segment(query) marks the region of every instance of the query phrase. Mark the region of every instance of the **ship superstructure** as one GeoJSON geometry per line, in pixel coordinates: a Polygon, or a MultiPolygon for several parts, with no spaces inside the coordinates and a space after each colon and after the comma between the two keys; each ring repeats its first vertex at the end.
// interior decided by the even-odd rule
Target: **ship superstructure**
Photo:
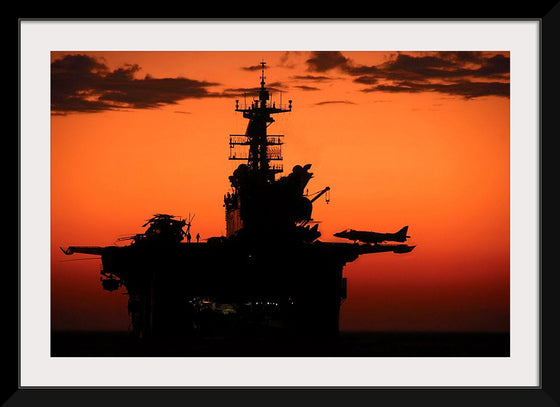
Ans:
{"type": "Polygon", "coordinates": [[[248,124],[244,135],[231,134],[229,138],[230,150],[229,160],[242,160],[246,162],[238,166],[229,179],[233,190],[224,197],[224,205],[226,209],[226,237],[232,237],[241,234],[248,238],[260,238],[265,235],[269,239],[291,239],[311,241],[319,237],[319,233],[305,224],[311,220],[312,202],[304,194],[304,189],[313,175],[309,170],[311,165],[296,165],[288,176],[276,179],[277,174],[283,172],[282,158],[283,134],[268,134],[268,127],[275,122],[273,115],[292,111],[292,100],[285,106],[270,101],[270,93],[265,84],[265,62],[261,62],[262,72],[258,95],[249,106],[240,107],[238,99],[235,110],[242,113],[248,124]]]}
{"type": "Polygon", "coordinates": [[[129,310],[134,332],[141,337],[172,334],[202,334],[211,332],[219,326],[228,328],[230,332],[261,332],[259,328],[272,328],[298,335],[334,335],[338,333],[339,310],[346,297],[346,280],[343,276],[343,267],[361,254],[382,252],[407,253],[415,247],[404,244],[369,244],[321,242],[317,223],[311,228],[313,201],[330,191],[327,186],[311,199],[303,193],[312,176],[310,164],[296,165],[288,175],[277,177],[281,171],[283,135],[267,133],[269,126],[274,122],[273,115],[292,111],[292,100],[286,107],[271,101],[265,80],[265,63],[261,62],[261,79],[257,97],[248,105],[240,106],[237,100],[235,110],[249,121],[244,135],[229,135],[230,159],[243,161],[229,178],[231,189],[224,197],[226,220],[226,236],[211,238],[204,242],[182,241],[192,221],[176,220],[172,215],[158,214],[143,226],[151,225],[145,233],[133,236],[131,245],[120,247],[70,247],[63,251],[67,254],[82,253],[101,255],[103,267],[102,278],[104,288],[112,291],[123,286],[129,296],[129,310]],[[160,239],[162,230],[168,238],[160,239]]]}

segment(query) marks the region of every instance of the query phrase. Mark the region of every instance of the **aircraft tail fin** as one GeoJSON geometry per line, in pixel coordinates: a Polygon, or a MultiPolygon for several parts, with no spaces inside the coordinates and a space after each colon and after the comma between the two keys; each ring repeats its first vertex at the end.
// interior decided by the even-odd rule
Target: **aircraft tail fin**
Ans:
{"type": "Polygon", "coordinates": [[[65,250],[64,248],[60,247],[60,248],[65,255],[69,255],[73,254],[73,252],[69,246],[69,248],[65,250]]]}
{"type": "Polygon", "coordinates": [[[395,240],[403,242],[408,238],[411,236],[407,236],[408,226],[408,225],[404,227],[397,232],[396,231],[395,236],[398,238],[395,240]]]}

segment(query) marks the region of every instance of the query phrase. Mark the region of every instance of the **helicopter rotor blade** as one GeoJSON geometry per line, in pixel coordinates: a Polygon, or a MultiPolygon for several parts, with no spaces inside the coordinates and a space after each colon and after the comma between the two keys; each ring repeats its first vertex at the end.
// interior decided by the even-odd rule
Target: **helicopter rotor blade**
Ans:
{"type": "Polygon", "coordinates": [[[90,260],[98,260],[102,258],[100,257],[94,257],[90,258],[84,258],[76,259],[64,260],[60,260],[60,262],[71,262],[75,261],[90,260]]]}

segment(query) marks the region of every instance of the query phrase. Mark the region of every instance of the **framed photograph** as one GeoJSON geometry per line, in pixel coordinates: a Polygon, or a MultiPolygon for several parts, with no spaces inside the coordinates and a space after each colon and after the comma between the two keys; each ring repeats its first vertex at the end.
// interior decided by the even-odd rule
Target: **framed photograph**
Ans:
{"type": "Polygon", "coordinates": [[[282,390],[337,391],[335,398],[351,390],[377,390],[398,403],[413,394],[441,406],[458,397],[473,403],[490,394],[538,404],[553,394],[553,386],[544,389],[540,229],[543,20],[533,18],[514,20],[103,20],[20,20],[20,230],[18,391],[11,400],[48,390],[140,390],[145,400],[165,390],[197,390],[196,397],[264,389],[288,398],[282,390]]]}

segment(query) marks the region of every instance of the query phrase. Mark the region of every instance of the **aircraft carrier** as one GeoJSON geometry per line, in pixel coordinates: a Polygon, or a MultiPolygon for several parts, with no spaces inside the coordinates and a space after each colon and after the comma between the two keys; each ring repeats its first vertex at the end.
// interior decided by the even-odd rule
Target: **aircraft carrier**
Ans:
{"type": "Polygon", "coordinates": [[[229,178],[231,189],[224,196],[226,234],[203,241],[193,240],[190,234],[192,217],[181,219],[169,214],[156,214],[143,225],[147,231],[130,237],[129,245],[104,247],[90,246],[70,246],[62,250],[67,254],[83,253],[101,256],[102,268],[100,279],[104,290],[115,291],[123,287],[129,298],[128,307],[133,334],[140,338],[151,338],[172,335],[252,334],[264,331],[299,336],[336,336],[339,330],[339,311],[346,297],[346,279],[343,275],[343,267],[363,254],[384,252],[407,253],[415,248],[404,243],[407,234],[381,234],[366,231],[366,235],[340,235],[355,242],[341,243],[319,241],[321,234],[312,217],[313,204],[320,196],[328,196],[330,188],[326,187],[312,196],[305,193],[306,187],[313,175],[310,164],[295,165],[289,174],[282,176],[282,147],[285,135],[267,133],[274,121],[273,115],[292,112],[292,100],[286,105],[272,101],[265,80],[265,65],[263,61],[260,86],[249,104],[236,102],[235,110],[248,120],[245,133],[229,135],[230,160],[242,161],[229,178]],[[398,241],[402,243],[392,245],[386,241],[398,241]]]}

